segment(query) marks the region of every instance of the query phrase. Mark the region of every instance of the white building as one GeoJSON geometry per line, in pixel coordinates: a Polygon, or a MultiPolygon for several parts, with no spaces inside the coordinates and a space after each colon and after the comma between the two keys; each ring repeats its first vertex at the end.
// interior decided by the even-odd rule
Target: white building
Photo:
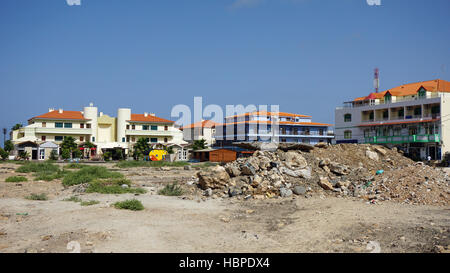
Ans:
{"type": "Polygon", "coordinates": [[[205,139],[206,142],[209,147],[215,143],[215,127],[216,123],[210,120],[203,120],[189,125],[184,126],[180,128],[183,132],[183,139],[188,142],[192,143],[194,140],[198,140],[205,139]]]}
{"type": "Polygon", "coordinates": [[[380,144],[390,147],[397,147],[415,159],[425,159],[429,156],[433,159],[442,159],[446,152],[450,152],[450,81],[438,80],[427,81],[402,85],[379,93],[372,93],[365,97],[361,97],[349,102],[344,103],[344,107],[337,107],[335,111],[335,125],[336,143],[363,143],[380,144]]]}
{"type": "Polygon", "coordinates": [[[84,107],[83,111],[68,111],[61,109],[56,110],[51,109],[46,113],[32,118],[28,120],[28,125],[12,132],[11,135],[12,142],[16,145],[16,150],[21,151],[26,151],[31,155],[32,159],[47,159],[45,153],[39,152],[49,145],[41,147],[44,143],[52,142],[59,146],[65,137],[72,136],[81,149],[84,149],[83,144],[89,142],[95,146],[87,155],[100,154],[107,150],[119,148],[124,150],[127,155],[139,138],[145,138],[150,144],[159,144],[166,146],[174,144],[178,145],[187,144],[183,139],[183,134],[175,125],[173,121],[161,118],[149,113],[137,114],[133,114],[129,108],[119,108],[117,114],[117,118],[102,114],[102,112],[98,113],[98,109],[91,103],[89,107],[84,107]]]}

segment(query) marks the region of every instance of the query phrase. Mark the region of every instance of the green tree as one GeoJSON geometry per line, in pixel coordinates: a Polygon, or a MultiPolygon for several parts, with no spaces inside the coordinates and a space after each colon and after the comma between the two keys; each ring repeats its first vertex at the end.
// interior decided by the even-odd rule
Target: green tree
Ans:
{"type": "Polygon", "coordinates": [[[134,148],[134,155],[135,159],[139,160],[144,154],[150,150],[150,146],[146,138],[139,138],[133,148],[134,148]]]}
{"type": "Polygon", "coordinates": [[[8,159],[9,153],[0,147],[0,157],[4,160],[8,159]]]}
{"type": "MultiPolygon", "coordinates": [[[[78,150],[78,147],[76,143],[75,142],[75,138],[71,137],[73,136],[68,136],[66,137],[65,137],[61,145],[61,148],[64,150],[68,150],[70,154],[69,159],[71,157],[73,152],[78,150]]],[[[67,158],[62,157],[65,159],[67,158]]]]}
{"type": "Polygon", "coordinates": [[[207,146],[206,141],[205,139],[201,139],[199,140],[195,140],[193,143],[193,147],[192,145],[193,150],[198,150],[205,149],[207,146]]]}
{"type": "Polygon", "coordinates": [[[23,125],[18,123],[19,124],[15,124],[12,128],[11,130],[13,130],[11,131],[17,130],[23,127],[23,125]]]}
{"type": "Polygon", "coordinates": [[[58,156],[56,151],[54,150],[52,150],[50,154],[50,160],[58,160],[58,156]]]}
{"type": "Polygon", "coordinates": [[[11,140],[7,140],[6,142],[5,140],[4,146],[4,150],[8,152],[12,151],[13,149],[14,151],[14,146],[11,140]]]}
{"type": "Polygon", "coordinates": [[[81,158],[82,154],[82,153],[79,149],[75,149],[77,150],[74,150],[72,154],[73,154],[74,158],[81,158]]]}
{"type": "Polygon", "coordinates": [[[61,155],[62,159],[64,159],[65,160],[70,158],[71,156],[71,151],[68,149],[63,149],[61,155]]]}
{"type": "Polygon", "coordinates": [[[109,151],[103,153],[103,158],[105,161],[109,161],[112,155],[113,154],[109,151]]]}

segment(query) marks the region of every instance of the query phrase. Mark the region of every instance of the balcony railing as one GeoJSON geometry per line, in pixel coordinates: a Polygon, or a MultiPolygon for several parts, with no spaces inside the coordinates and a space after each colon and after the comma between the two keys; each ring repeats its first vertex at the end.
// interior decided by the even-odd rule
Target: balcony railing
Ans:
{"type": "Polygon", "coordinates": [[[438,134],[426,134],[422,135],[417,135],[395,136],[382,136],[366,137],[365,139],[365,143],[376,144],[390,144],[411,143],[417,143],[440,142],[440,135],[438,134]]]}

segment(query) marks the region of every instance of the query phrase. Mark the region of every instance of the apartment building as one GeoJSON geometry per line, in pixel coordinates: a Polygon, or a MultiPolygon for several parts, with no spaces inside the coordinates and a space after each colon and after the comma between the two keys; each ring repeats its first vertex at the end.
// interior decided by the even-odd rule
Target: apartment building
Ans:
{"type": "Polygon", "coordinates": [[[119,148],[127,155],[139,138],[144,138],[151,144],[159,144],[165,146],[187,144],[183,139],[182,132],[176,127],[173,121],[158,117],[151,113],[133,114],[129,108],[120,108],[117,113],[117,117],[111,117],[102,113],[98,113],[98,108],[91,103],[89,107],[84,107],[83,111],[69,111],[61,109],[51,109],[46,113],[34,117],[28,120],[28,125],[12,132],[11,137],[12,141],[15,145],[17,151],[26,151],[31,155],[32,159],[47,159],[49,154],[45,152],[45,147],[52,147],[60,153],[59,145],[61,144],[65,137],[70,136],[74,138],[80,149],[84,149],[83,144],[89,141],[94,145],[87,154],[88,156],[102,153],[108,150],[119,148]]]}
{"type": "Polygon", "coordinates": [[[192,142],[196,140],[199,140],[204,139],[206,142],[208,146],[214,145],[215,143],[215,127],[216,123],[210,120],[201,120],[201,121],[181,127],[180,130],[184,131],[183,132],[183,139],[188,142],[192,142]]]}
{"type": "Polygon", "coordinates": [[[217,146],[225,146],[237,142],[249,142],[253,141],[274,142],[290,142],[297,143],[316,144],[320,142],[331,142],[334,136],[328,133],[328,129],[331,124],[312,122],[312,116],[281,112],[256,111],[233,116],[226,117],[223,124],[216,124],[216,140],[217,146]]]}
{"type": "Polygon", "coordinates": [[[361,143],[380,144],[390,147],[397,147],[413,158],[418,159],[425,159],[429,156],[433,159],[442,159],[445,153],[450,151],[450,82],[438,79],[435,80],[404,84],[379,93],[371,93],[364,97],[360,97],[346,103],[341,107],[337,107],[335,111],[335,121],[336,143],[361,143]]]}

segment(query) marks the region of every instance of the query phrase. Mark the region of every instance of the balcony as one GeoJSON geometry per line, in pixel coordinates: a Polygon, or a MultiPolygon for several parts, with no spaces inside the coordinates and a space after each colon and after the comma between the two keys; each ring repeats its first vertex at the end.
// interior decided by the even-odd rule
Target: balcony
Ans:
{"type": "Polygon", "coordinates": [[[382,136],[366,137],[365,139],[365,143],[374,144],[390,144],[413,143],[436,143],[440,142],[440,135],[438,134],[426,134],[422,135],[417,135],[395,136],[382,136]]]}
{"type": "Polygon", "coordinates": [[[70,134],[77,135],[88,135],[92,134],[92,129],[90,128],[54,128],[40,127],[36,127],[38,128],[33,128],[35,129],[35,133],[44,134],[53,134],[72,135],[70,134]]]}
{"type": "Polygon", "coordinates": [[[131,136],[173,136],[173,131],[154,130],[126,130],[125,133],[128,137],[128,135],[131,136]]]}

